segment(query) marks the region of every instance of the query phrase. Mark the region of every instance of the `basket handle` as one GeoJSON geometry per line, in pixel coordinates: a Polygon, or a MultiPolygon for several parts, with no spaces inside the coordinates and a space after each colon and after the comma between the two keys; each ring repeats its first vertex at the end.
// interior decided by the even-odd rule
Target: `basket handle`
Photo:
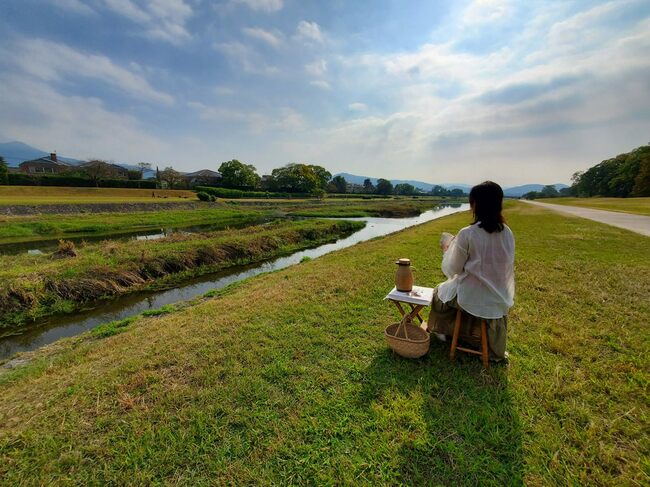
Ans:
{"type": "Polygon", "coordinates": [[[408,336],[407,330],[407,326],[406,325],[411,323],[412,319],[411,318],[408,314],[406,314],[401,321],[396,332],[396,336],[399,336],[400,330],[401,327],[404,331],[404,335],[407,340],[410,340],[408,336]]]}

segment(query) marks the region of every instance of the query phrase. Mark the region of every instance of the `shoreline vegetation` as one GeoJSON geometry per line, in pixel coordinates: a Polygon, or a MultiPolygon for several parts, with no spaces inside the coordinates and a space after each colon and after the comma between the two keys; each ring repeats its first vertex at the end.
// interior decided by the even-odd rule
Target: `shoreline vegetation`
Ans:
{"type": "Polygon", "coordinates": [[[176,234],[154,241],[132,241],[128,242],[108,241],[77,248],[69,242],[62,241],[57,251],[50,255],[26,255],[0,256],[0,280],[3,284],[0,294],[0,332],[25,325],[47,315],[71,313],[92,302],[137,291],[169,287],[179,280],[210,273],[236,266],[254,263],[333,241],[351,234],[366,225],[362,222],[314,220],[278,221],[268,224],[251,226],[243,229],[189,234],[176,234]]]}
{"type": "Polygon", "coordinates": [[[507,202],[505,216],[517,239],[517,297],[508,321],[510,363],[482,371],[478,359],[462,355],[454,364],[448,360],[448,344],[434,342],[428,355],[416,361],[394,357],[384,342],[382,329],[397,320],[396,311],[382,301],[391,284],[395,257],[408,255],[418,268],[416,283],[431,286],[444,279],[439,269],[441,253],[436,243],[442,231],[456,232],[471,220],[467,212],[453,215],[345,249],[299,265],[237,283],[203,299],[104,327],[25,355],[30,363],[0,373],[0,477],[8,483],[119,483],[347,484],[466,485],[645,484],[650,446],[646,432],[649,409],[645,392],[649,377],[648,334],[650,263],[646,238],[608,226],[516,202],[507,202]]]}
{"type": "Polygon", "coordinates": [[[0,216],[0,245],[45,239],[80,237],[96,237],[105,235],[108,240],[114,234],[160,229],[166,227],[185,227],[214,224],[223,226],[244,224],[263,218],[298,217],[402,217],[415,216],[440,204],[459,204],[465,200],[442,200],[438,198],[408,199],[387,200],[326,200],[321,202],[309,200],[270,202],[266,200],[205,203],[193,209],[157,208],[153,211],[116,211],[105,213],[87,213],[41,214],[25,216],[0,216]]]}

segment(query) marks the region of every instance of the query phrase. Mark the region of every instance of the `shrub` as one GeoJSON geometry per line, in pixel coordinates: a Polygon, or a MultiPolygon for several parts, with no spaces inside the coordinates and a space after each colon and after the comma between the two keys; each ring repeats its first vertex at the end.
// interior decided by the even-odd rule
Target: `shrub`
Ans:
{"type": "Polygon", "coordinates": [[[193,189],[198,192],[205,192],[216,197],[221,198],[235,199],[244,198],[307,198],[315,196],[307,193],[290,193],[254,191],[246,191],[217,187],[197,186],[193,189]]]}
{"type": "Polygon", "coordinates": [[[8,185],[35,186],[72,187],[93,187],[97,186],[105,188],[130,188],[157,189],[156,181],[148,180],[134,180],[112,179],[100,180],[97,185],[94,181],[87,178],[76,176],[42,175],[38,176],[16,173],[10,173],[8,176],[8,185]]]}
{"type": "Polygon", "coordinates": [[[203,191],[201,191],[197,193],[197,195],[198,199],[202,201],[211,201],[211,195],[203,191]]]}

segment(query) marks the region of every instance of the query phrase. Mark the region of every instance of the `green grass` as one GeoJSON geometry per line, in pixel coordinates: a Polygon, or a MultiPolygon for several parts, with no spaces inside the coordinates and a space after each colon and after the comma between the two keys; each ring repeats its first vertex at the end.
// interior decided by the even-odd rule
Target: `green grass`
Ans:
{"type": "MultiPolygon", "coordinates": [[[[347,200],[328,200],[318,205],[305,206],[288,210],[290,215],[296,216],[315,217],[407,217],[420,215],[422,212],[433,208],[441,203],[440,198],[424,198],[422,199],[369,200],[371,201],[347,200]]],[[[453,200],[448,203],[459,203],[460,201],[453,200]]]]}
{"type": "Polygon", "coordinates": [[[192,201],[197,200],[196,193],[188,190],[166,190],[111,188],[86,188],[64,187],[20,186],[0,186],[0,205],[31,205],[117,203],[157,202],[192,201]],[[152,192],[158,197],[152,198],[152,192]]]}
{"type": "Polygon", "coordinates": [[[42,214],[31,216],[0,216],[0,243],[6,243],[44,239],[73,237],[111,235],[171,227],[186,227],[200,225],[212,225],[225,226],[251,223],[260,218],[271,215],[271,211],[253,208],[232,208],[225,205],[212,208],[200,208],[189,210],[177,210],[171,209],[155,211],[123,212],[114,212],[66,215],[42,214]]]}
{"type": "Polygon", "coordinates": [[[626,198],[602,198],[561,198],[543,199],[539,201],[555,204],[592,208],[613,211],[646,215],[650,216],[650,197],[626,198]]]}
{"type": "Polygon", "coordinates": [[[427,358],[406,361],[388,351],[382,335],[384,327],[397,319],[395,310],[382,299],[393,283],[395,257],[409,256],[416,266],[416,284],[433,285],[441,280],[437,239],[441,231],[456,231],[470,220],[467,214],[455,215],[235,285],[197,304],[164,316],[137,319],[112,337],[75,339],[35,354],[31,365],[0,375],[0,476],[6,484],[97,483],[131,484],[164,483],[191,485],[335,485],[648,485],[648,421],[650,250],[645,237],[582,219],[571,218],[521,203],[510,203],[506,214],[517,240],[517,298],[509,320],[510,366],[494,366],[484,373],[477,358],[462,355],[455,364],[447,359],[447,346],[435,342],[427,358]]]}
{"type": "Polygon", "coordinates": [[[254,226],[238,230],[227,230],[196,234],[175,234],[162,240],[121,242],[109,241],[84,246],[75,250],[77,255],[54,259],[58,251],[50,255],[28,255],[0,256],[0,328],[12,329],[47,315],[75,312],[87,303],[140,290],[167,288],[189,278],[239,265],[250,264],[336,240],[363,227],[363,222],[312,220],[297,221],[277,221],[268,225],[254,226]]]}
{"type": "Polygon", "coordinates": [[[280,201],[258,200],[241,204],[237,202],[216,206],[187,210],[169,209],[154,211],[114,212],[82,214],[42,214],[31,216],[0,216],[0,244],[58,238],[110,236],[148,230],[173,227],[186,227],[196,225],[206,225],[235,226],[253,222],[257,219],[277,215],[320,217],[349,217],[380,216],[395,217],[416,216],[440,203],[440,199],[353,200],[329,199],[321,202],[312,200],[280,201]]]}

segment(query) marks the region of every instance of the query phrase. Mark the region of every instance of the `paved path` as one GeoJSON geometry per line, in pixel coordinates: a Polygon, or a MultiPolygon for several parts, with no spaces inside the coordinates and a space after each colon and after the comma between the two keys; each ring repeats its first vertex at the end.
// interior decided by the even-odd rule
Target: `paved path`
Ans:
{"type": "Polygon", "coordinates": [[[610,211],[588,208],[544,203],[537,201],[521,200],[527,203],[551,209],[559,212],[592,220],[632,231],[646,236],[650,236],[650,216],[641,215],[610,211]]]}

